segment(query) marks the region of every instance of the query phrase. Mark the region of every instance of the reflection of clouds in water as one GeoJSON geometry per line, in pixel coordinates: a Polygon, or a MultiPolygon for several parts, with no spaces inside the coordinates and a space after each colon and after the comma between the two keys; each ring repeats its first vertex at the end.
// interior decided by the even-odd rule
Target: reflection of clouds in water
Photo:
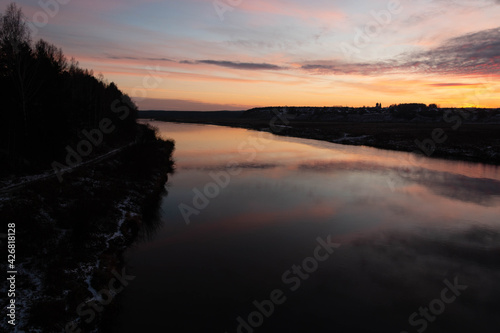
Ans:
{"type": "Polygon", "coordinates": [[[190,170],[213,171],[225,171],[231,168],[235,169],[239,168],[246,169],[272,169],[276,168],[280,166],[279,164],[261,163],[233,163],[229,164],[225,164],[211,165],[206,166],[196,165],[185,165],[178,168],[184,170],[190,170]]]}
{"type": "Polygon", "coordinates": [[[440,230],[436,228],[428,229],[422,229],[417,232],[410,233],[394,232],[381,233],[368,237],[361,237],[352,241],[352,246],[371,247],[374,252],[381,251],[389,255],[392,262],[406,261],[410,256],[414,258],[427,256],[444,258],[449,263],[454,261],[467,262],[471,265],[494,267],[500,268],[500,231],[489,227],[481,226],[472,224],[477,222],[469,222],[469,226],[465,229],[452,231],[445,229],[440,230]]]}
{"type": "Polygon", "coordinates": [[[416,177],[411,177],[410,179],[418,183],[427,187],[437,194],[465,202],[471,202],[482,205],[487,206],[494,204],[494,196],[500,196],[500,182],[492,179],[478,178],[473,178],[461,175],[457,175],[449,173],[439,173],[423,169],[426,171],[416,174],[416,177]]]}
{"type": "Polygon", "coordinates": [[[307,183],[300,183],[285,179],[274,179],[268,180],[256,179],[255,181],[248,185],[249,187],[264,191],[288,192],[292,192],[299,193],[306,196],[311,197],[315,196],[315,188],[307,183]]]}
{"type": "MultiPolygon", "coordinates": [[[[223,331],[226,324],[236,331],[235,318],[254,311],[252,300],[263,301],[274,288],[287,288],[280,279],[283,272],[313,253],[315,238],[331,234],[342,247],[304,281],[297,291],[289,293],[286,305],[278,307],[258,332],[348,332],[361,333],[418,332],[408,324],[408,316],[440,295],[444,279],[451,281],[455,278],[470,287],[431,324],[426,332],[481,333],[497,333],[500,326],[500,257],[499,191],[500,170],[483,165],[433,159],[420,160],[419,167],[412,167],[406,153],[360,148],[317,142],[326,149],[298,140],[277,138],[251,161],[237,151],[237,144],[250,136],[235,130],[230,133],[221,128],[206,128],[205,134],[175,132],[178,145],[179,171],[171,179],[168,198],[163,198],[161,216],[164,225],[153,241],[142,244],[133,264],[144,273],[145,280],[138,281],[135,298],[129,298],[131,318],[139,316],[148,324],[165,317],[165,299],[176,306],[179,316],[171,315],[186,332],[223,331]],[[231,178],[231,182],[187,227],[177,207],[181,202],[193,206],[194,188],[202,189],[214,179],[209,174],[228,171],[227,161],[242,161],[242,174],[231,178]],[[191,329],[192,318],[209,318],[214,320],[209,328],[191,329]],[[138,310],[136,306],[145,299],[144,291],[150,301],[138,310]],[[394,180],[394,191],[387,185],[387,180],[394,180]]],[[[160,320],[162,327],[168,321],[160,320]]]]}
{"type": "Polygon", "coordinates": [[[328,274],[319,277],[318,292],[337,295],[347,316],[359,306],[365,310],[362,315],[367,322],[358,324],[365,329],[374,327],[370,322],[385,318],[390,319],[389,327],[399,321],[400,329],[408,328],[408,316],[440,295],[444,279],[451,281],[457,276],[459,283],[469,287],[454,304],[446,308],[446,313],[431,327],[439,332],[498,332],[500,321],[498,314],[500,294],[500,230],[473,226],[469,222],[469,227],[463,230],[452,232],[448,230],[427,229],[409,233],[397,232],[381,232],[363,236],[349,241],[341,241],[343,250],[338,252],[328,274]]]}
{"type": "Polygon", "coordinates": [[[310,170],[320,172],[339,172],[343,171],[372,172],[378,172],[384,174],[391,173],[391,176],[397,176],[402,179],[422,185],[439,195],[465,202],[470,202],[486,206],[491,206],[494,202],[495,196],[500,196],[500,181],[494,179],[482,178],[477,178],[445,172],[432,170],[424,168],[414,167],[404,169],[366,162],[333,161],[323,162],[318,162],[306,163],[299,165],[299,170],[310,170]]]}
{"type": "Polygon", "coordinates": [[[297,165],[299,170],[309,170],[319,172],[351,171],[385,171],[389,168],[382,165],[373,163],[358,161],[314,161],[297,165]]]}

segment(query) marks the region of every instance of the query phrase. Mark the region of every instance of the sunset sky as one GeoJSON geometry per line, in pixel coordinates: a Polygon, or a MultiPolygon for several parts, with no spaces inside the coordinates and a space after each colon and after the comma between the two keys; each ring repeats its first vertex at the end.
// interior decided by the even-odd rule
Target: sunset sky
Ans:
{"type": "MultiPolygon", "coordinates": [[[[328,105],[373,106],[379,101],[383,105],[408,102],[436,103],[442,106],[469,106],[500,107],[500,99],[494,97],[500,93],[500,0],[355,0],[345,1],[323,0],[168,0],[48,0],[36,1],[18,0],[30,25],[33,40],[43,38],[61,47],[68,57],[75,57],[83,68],[92,69],[133,97],[141,109],[188,110],[240,110],[258,106],[297,105],[323,106],[328,105]],[[52,3],[44,12],[42,3],[52,3]]],[[[10,1],[2,1],[2,12],[10,1]]]]}

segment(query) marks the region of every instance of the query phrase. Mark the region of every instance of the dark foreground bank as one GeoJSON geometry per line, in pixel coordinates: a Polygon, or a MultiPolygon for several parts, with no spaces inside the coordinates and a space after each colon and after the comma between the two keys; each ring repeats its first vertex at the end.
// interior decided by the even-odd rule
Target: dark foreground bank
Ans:
{"type": "MultiPolygon", "coordinates": [[[[15,267],[16,272],[14,326],[2,320],[2,331],[16,330],[51,332],[89,332],[102,324],[103,318],[112,316],[115,308],[113,298],[122,291],[133,278],[127,274],[122,257],[123,251],[132,244],[141,232],[154,232],[159,199],[164,192],[168,174],[173,172],[172,154],[175,142],[158,139],[154,129],[139,124],[138,136],[135,142],[111,157],[66,173],[62,182],[55,177],[29,183],[12,191],[2,193],[0,204],[0,220],[15,227],[16,250],[15,267]]],[[[5,295],[8,287],[4,281],[1,294],[5,295]]],[[[4,309],[9,300],[2,298],[1,304],[4,309]]],[[[7,271],[3,263],[2,270],[7,271]]]]}
{"type": "Polygon", "coordinates": [[[297,111],[291,112],[285,108],[265,108],[246,111],[196,112],[162,111],[139,111],[139,118],[176,122],[210,124],[243,128],[262,131],[267,131],[280,135],[320,140],[349,145],[360,145],[391,150],[414,152],[426,156],[500,165],[500,118],[496,111],[487,112],[483,110],[443,109],[434,112],[406,113],[390,113],[387,109],[360,114],[358,109],[323,111],[323,108],[301,108],[297,111]]]}

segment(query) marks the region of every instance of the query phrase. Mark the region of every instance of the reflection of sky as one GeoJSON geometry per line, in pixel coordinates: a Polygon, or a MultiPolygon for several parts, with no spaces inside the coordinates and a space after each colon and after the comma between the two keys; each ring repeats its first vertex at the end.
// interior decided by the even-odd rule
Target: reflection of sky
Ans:
{"type": "Polygon", "coordinates": [[[262,151],[250,162],[236,147],[258,136],[257,132],[222,127],[174,124],[155,122],[162,134],[176,140],[176,173],[169,179],[168,194],[162,201],[162,226],[155,238],[137,246],[127,257],[137,278],[126,290],[124,311],[118,322],[120,332],[159,331],[167,326],[174,332],[236,332],[236,317],[253,312],[252,301],[265,299],[274,288],[287,289],[281,278],[283,272],[312,254],[318,238],[330,236],[341,245],[295,293],[286,293],[289,299],[277,314],[267,319],[258,332],[349,332],[372,333],[400,332],[408,327],[408,316],[440,295],[445,277],[451,281],[456,276],[470,288],[433,325],[429,332],[496,333],[500,323],[498,316],[500,267],[499,263],[500,215],[499,189],[497,185],[500,176],[496,168],[432,159],[401,172],[398,167],[413,166],[406,160],[407,154],[361,147],[343,146],[303,139],[270,137],[262,151]],[[212,181],[208,173],[222,171],[228,159],[243,162],[245,166],[199,215],[192,215],[190,225],[185,224],[177,206],[182,203],[192,206],[194,188],[202,189],[212,181]],[[453,183],[462,188],[463,193],[453,192],[453,183]],[[165,312],[165,304],[175,312],[165,312]]]}
{"type": "Polygon", "coordinates": [[[242,129],[208,126],[156,123],[165,137],[173,137],[176,141],[175,157],[177,172],[171,179],[165,219],[178,221],[174,224],[182,223],[182,217],[177,207],[181,202],[192,206],[195,188],[203,190],[206,184],[213,182],[209,174],[224,172],[228,161],[238,162],[241,167],[241,174],[231,177],[228,187],[220,190],[220,194],[209,202],[209,206],[198,215],[191,215],[191,223],[198,225],[183,236],[189,239],[194,233],[200,236],[209,231],[220,233],[243,232],[270,224],[289,225],[304,223],[318,223],[328,225],[331,230],[340,234],[361,232],[375,228],[413,228],[433,225],[450,226],[458,220],[469,220],[488,225],[497,225],[500,214],[500,171],[496,168],[476,164],[430,159],[420,160],[418,165],[404,153],[386,151],[364,147],[345,146],[310,140],[280,137],[242,129]]]}

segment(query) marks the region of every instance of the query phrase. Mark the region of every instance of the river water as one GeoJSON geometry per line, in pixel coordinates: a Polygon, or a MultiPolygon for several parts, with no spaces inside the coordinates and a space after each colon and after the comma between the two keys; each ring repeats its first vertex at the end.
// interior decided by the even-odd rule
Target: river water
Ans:
{"type": "Polygon", "coordinates": [[[393,332],[498,332],[500,325],[500,169],[489,165],[415,157],[410,154],[364,147],[346,146],[321,141],[277,136],[262,132],[216,126],[151,122],[158,127],[163,137],[176,140],[174,156],[176,168],[167,185],[168,194],[161,201],[159,228],[127,252],[128,272],[136,277],[118,298],[120,313],[113,327],[116,332],[393,332]]]}

